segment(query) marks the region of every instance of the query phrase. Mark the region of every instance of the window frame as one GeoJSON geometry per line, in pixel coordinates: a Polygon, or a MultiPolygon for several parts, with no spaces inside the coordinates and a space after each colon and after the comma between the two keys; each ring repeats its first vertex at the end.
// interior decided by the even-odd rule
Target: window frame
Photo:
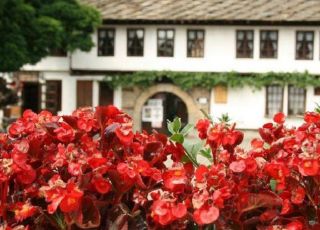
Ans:
{"type": "MultiPolygon", "coordinates": [[[[279,42],[279,31],[277,30],[260,30],[260,35],[259,33],[260,39],[259,48],[260,54],[260,58],[263,59],[276,59],[278,58],[279,42]],[[267,40],[262,40],[262,33],[264,33],[265,32],[275,32],[276,34],[276,38],[275,43],[276,41],[276,47],[277,47],[275,51],[273,52],[275,52],[275,56],[274,57],[270,57],[264,56],[262,54],[262,42],[264,42],[267,40]]],[[[274,42],[274,40],[271,40],[271,42],[274,42]]]]}
{"type": "Polygon", "coordinates": [[[268,87],[276,86],[281,87],[282,92],[281,97],[282,95],[280,110],[279,112],[283,112],[284,108],[284,99],[285,91],[285,87],[278,84],[270,84],[272,85],[267,85],[265,86],[266,94],[265,92],[266,97],[265,110],[265,115],[266,117],[270,117],[274,115],[275,114],[270,114],[268,110],[269,106],[268,107],[269,103],[268,97],[269,99],[268,87]]]}
{"type": "Polygon", "coordinates": [[[187,50],[186,48],[187,52],[187,57],[190,58],[204,58],[205,54],[205,29],[187,29],[187,50]],[[197,35],[197,32],[203,32],[203,45],[202,56],[193,56],[189,55],[189,49],[188,45],[190,40],[189,36],[189,32],[193,31],[196,32],[197,35]]]}
{"type": "Polygon", "coordinates": [[[127,28],[127,57],[143,57],[144,55],[145,38],[145,29],[143,28],[127,28]],[[139,31],[137,30],[142,30],[143,33],[142,44],[143,42],[142,46],[143,44],[142,49],[142,54],[140,55],[135,55],[129,54],[129,35],[130,31],[139,31]]]}
{"type": "Polygon", "coordinates": [[[174,57],[175,41],[175,29],[171,28],[158,28],[157,31],[157,57],[174,57]],[[172,31],[173,32],[173,36],[172,40],[173,44],[172,49],[172,55],[168,55],[162,56],[164,55],[159,55],[159,32],[161,31],[165,31],[166,35],[165,36],[165,42],[168,41],[167,34],[168,31],[172,31]]]}
{"type": "Polygon", "coordinates": [[[103,28],[98,28],[97,35],[97,56],[102,57],[111,57],[115,56],[115,52],[116,38],[116,29],[114,28],[109,28],[101,27],[103,28]],[[100,42],[100,37],[99,35],[102,30],[108,31],[109,30],[113,31],[113,54],[111,55],[99,54],[100,48],[99,46],[100,42]]]}
{"type": "Polygon", "coordinates": [[[242,29],[240,30],[236,30],[236,58],[241,59],[253,59],[254,57],[254,46],[255,30],[253,29],[242,29]],[[239,55],[238,50],[238,43],[240,40],[238,38],[238,33],[241,32],[252,32],[252,48],[250,57],[242,56],[239,55]]]}
{"type": "Polygon", "coordinates": [[[315,39],[315,35],[314,31],[310,30],[298,30],[297,32],[296,30],[295,43],[295,60],[313,60],[314,58],[314,47],[315,39]],[[298,42],[298,34],[300,33],[304,33],[304,34],[308,33],[312,33],[312,54],[311,58],[302,58],[298,57],[298,52],[297,48],[298,42]]]}
{"type": "Polygon", "coordinates": [[[62,110],[62,80],[46,80],[44,84],[45,86],[45,93],[44,91],[45,96],[45,100],[43,101],[45,106],[45,109],[55,114],[60,111],[62,110]],[[55,106],[47,106],[51,103],[55,104],[55,106]],[[49,88],[52,87],[57,89],[55,90],[49,88]],[[53,99],[47,97],[51,97],[52,96],[55,98],[53,99]]]}
{"type": "Polygon", "coordinates": [[[304,104],[303,102],[304,109],[302,110],[304,110],[301,114],[297,113],[299,114],[293,114],[289,113],[290,107],[290,89],[291,87],[298,88],[300,88],[293,85],[288,85],[287,88],[288,104],[287,109],[287,113],[290,118],[290,116],[292,117],[296,116],[303,115],[303,114],[306,110],[307,94],[307,92],[306,88],[302,88],[304,91],[303,98],[304,96],[304,104]]]}

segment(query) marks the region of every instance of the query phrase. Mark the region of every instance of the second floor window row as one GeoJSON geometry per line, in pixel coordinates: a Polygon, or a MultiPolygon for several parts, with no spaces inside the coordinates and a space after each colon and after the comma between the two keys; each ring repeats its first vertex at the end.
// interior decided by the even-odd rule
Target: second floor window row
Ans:
{"type": "MultiPolygon", "coordinates": [[[[297,31],[295,41],[295,60],[313,60],[314,44],[314,31],[297,31]]],[[[278,46],[279,35],[277,30],[260,30],[260,42],[259,44],[260,58],[277,59],[278,55],[279,44],[278,46]]],[[[254,58],[254,30],[236,30],[236,58],[254,58]]],[[[205,30],[199,29],[189,29],[187,32],[187,57],[198,58],[204,57],[205,30]]],[[[157,57],[174,57],[175,30],[174,29],[157,29],[157,57]]],[[[145,31],[142,27],[135,29],[127,29],[127,56],[144,56],[145,31]]],[[[98,56],[115,56],[115,38],[116,32],[114,28],[102,28],[98,30],[98,40],[97,44],[98,50],[98,56]]]]}

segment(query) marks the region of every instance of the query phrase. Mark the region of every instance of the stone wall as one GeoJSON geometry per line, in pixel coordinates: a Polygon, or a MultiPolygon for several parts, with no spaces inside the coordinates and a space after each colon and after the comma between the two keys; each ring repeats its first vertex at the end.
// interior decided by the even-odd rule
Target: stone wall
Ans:
{"type": "Polygon", "coordinates": [[[145,89],[137,87],[125,88],[122,89],[122,109],[133,117],[134,121],[134,130],[141,130],[141,112],[142,108],[146,101],[156,93],[165,92],[174,94],[180,98],[186,104],[187,108],[189,123],[195,123],[199,119],[203,117],[200,108],[209,113],[210,96],[210,90],[199,88],[195,88],[189,91],[185,91],[178,87],[172,84],[160,83],[145,89]],[[207,98],[207,104],[200,104],[198,101],[199,98],[207,98]]]}

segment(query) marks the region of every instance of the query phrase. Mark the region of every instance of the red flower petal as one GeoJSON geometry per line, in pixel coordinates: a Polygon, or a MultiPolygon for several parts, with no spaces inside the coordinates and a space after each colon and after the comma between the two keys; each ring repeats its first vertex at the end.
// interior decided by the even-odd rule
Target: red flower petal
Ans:
{"type": "Polygon", "coordinates": [[[182,203],[180,203],[175,206],[173,206],[171,211],[172,211],[173,216],[175,216],[175,217],[180,219],[180,218],[184,217],[187,213],[187,209],[185,205],[182,203]]]}
{"type": "Polygon", "coordinates": [[[194,212],[193,217],[197,224],[201,225],[210,224],[217,220],[219,216],[219,209],[213,206],[210,206],[207,205],[203,206],[199,209],[198,209],[194,212]]]}
{"type": "Polygon", "coordinates": [[[93,179],[93,183],[95,187],[95,188],[99,193],[103,194],[108,193],[111,189],[111,185],[109,181],[101,177],[100,177],[93,179]]]}
{"type": "Polygon", "coordinates": [[[273,118],[274,122],[278,123],[279,124],[283,124],[285,121],[285,115],[281,112],[276,114],[275,114],[273,118]]]}
{"type": "Polygon", "coordinates": [[[234,172],[238,173],[242,172],[246,169],[246,165],[244,160],[238,160],[240,161],[235,161],[230,164],[229,168],[234,172]]]}

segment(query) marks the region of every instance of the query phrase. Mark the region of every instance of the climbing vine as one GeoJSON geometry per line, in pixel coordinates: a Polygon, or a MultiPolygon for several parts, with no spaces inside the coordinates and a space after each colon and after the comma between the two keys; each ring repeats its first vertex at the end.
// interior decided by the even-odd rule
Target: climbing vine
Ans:
{"type": "Polygon", "coordinates": [[[202,72],[184,72],[162,71],[142,71],[127,74],[107,75],[104,80],[113,88],[121,86],[124,87],[131,87],[135,86],[142,87],[149,87],[155,83],[169,81],[183,89],[186,90],[196,87],[211,88],[217,85],[225,85],[231,87],[240,87],[249,86],[258,89],[264,86],[272,84],[277,84],[281,85],[290,84],[300,87],[315,86],[320,86],[320,76],[310,74],[307,72],[300,73],[296,72],[290,73],[281,72],[277,73],[273,72],[263,73],[257,73],[243,74],[235,72],[212,73],[202,72]]]}

